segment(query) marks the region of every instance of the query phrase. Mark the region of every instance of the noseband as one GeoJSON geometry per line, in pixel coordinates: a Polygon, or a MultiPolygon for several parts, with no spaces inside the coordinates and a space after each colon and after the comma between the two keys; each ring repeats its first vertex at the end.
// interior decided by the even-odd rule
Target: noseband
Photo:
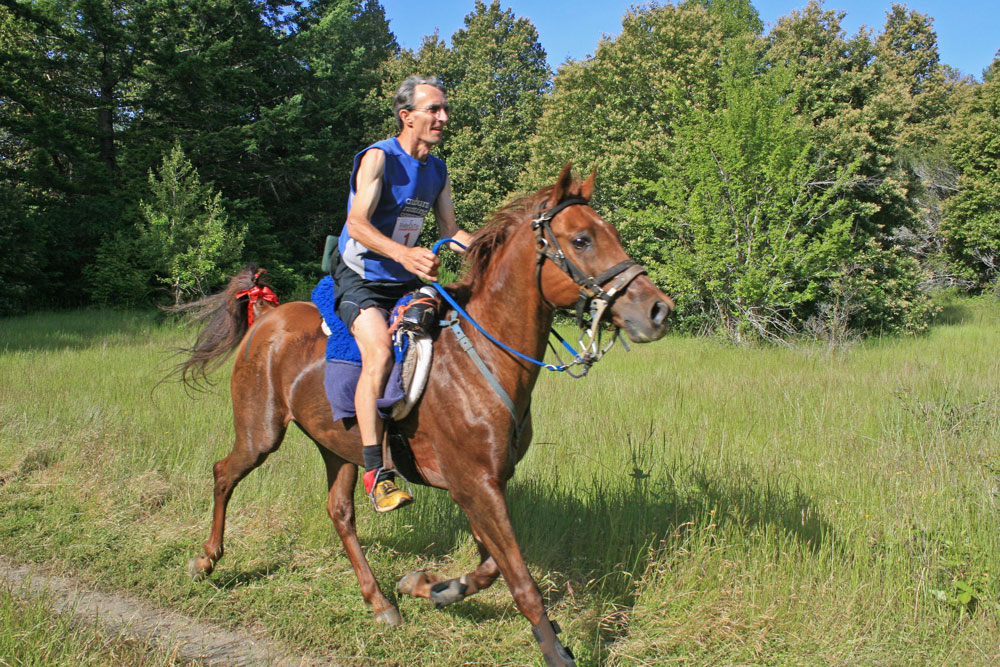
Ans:
{"type": "Polygon", "coordinates": [[[581,352],[576,361],[585,367],[581,375],[586,374],[590,365],[600,359],[619,337],[620,331],[616,326],[614,336],[606,348],[600,349],[600,325],[606,311],[614,301],[637,276],[647,273],[642,266],[629,259],[607,269],[595,277],[586,274],[568,258],[561,248],[551,228],[551,221],[562,210],[573,205],[589,205],[589,201],[581,197],[569,197],[531,220],[536,242],[537,259],[536,268],[536,281],[541,298],[551,307],[556,308],[544,295],[541,282],[542,268],[546,259],[551,260],[555,265],[581,288],[576,307],[576,319],[580,332],[579,340],[581,352]],[[584,313],[589,311],[591,318],[589,325],[584,321],[584,313]]]}

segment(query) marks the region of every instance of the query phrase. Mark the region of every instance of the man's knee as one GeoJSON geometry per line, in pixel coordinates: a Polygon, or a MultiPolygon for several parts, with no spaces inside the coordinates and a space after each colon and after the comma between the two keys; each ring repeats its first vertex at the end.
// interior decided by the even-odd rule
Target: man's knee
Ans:
{"type": "Polygon", "coordinates": [[[362,311],[356,319],[352,331],[361,353],[363,370],[372,373],[380,373],[391,366],[393,358],[391,338],[389,334],[383,311],[376,308],[369,308],[362,311]]]}
{"type": "Polygon", "coordinates": [[[391,369],[393,361],[393,354],[390,346],[370,348],[368,355],[362,354],[362,372],[379,376],[387,375],[391,369]]]}

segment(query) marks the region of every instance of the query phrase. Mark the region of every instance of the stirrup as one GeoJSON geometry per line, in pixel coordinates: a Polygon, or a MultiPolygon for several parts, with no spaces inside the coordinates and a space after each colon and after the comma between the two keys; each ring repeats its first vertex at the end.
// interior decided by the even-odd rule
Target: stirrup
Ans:
{"type": "Polygon", "coordinates": [[[433,336],[437,332],[438,318],[437,313],[440,307],[440,300],[433,288],[424,287],[414,293],[409,302],[399,316],[399,327],[406,330],[411,331],[429,336],[433,336]]]}

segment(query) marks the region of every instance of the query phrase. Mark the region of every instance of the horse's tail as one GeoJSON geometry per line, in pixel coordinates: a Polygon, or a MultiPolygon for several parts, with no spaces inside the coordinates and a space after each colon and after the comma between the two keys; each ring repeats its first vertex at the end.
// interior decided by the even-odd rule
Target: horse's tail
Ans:
{"type": "Polygon", "coordinates": [[[174,367],[164,380],[179,377],[184,384],[195,389],[202,389],[204,385],[212,385],[208,376],[222,365],[240,343],[252,324],[254,316],[277,305],[278,301],[270,287],[260,282],[260,278],[266,271],[253,264],[248,264],[233,277],[223,291],[196,301],[167,308],[166,311],[184,314],[192,321],[204,324],[191,347],[182,347],[178,350],[186,358],[174,367]]]}

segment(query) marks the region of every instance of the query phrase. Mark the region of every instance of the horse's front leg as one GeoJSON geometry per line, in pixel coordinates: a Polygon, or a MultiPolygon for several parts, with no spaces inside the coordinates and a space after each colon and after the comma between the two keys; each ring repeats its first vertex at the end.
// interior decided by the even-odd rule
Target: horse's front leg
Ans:
{"type": "Polygon", "coordinates": [[[430,599],[438,609],[454,602],[459,602],[493,584],[500,574],[499,568],[478,536],[474,534],[480,556],[480,565],[472,572],[453,579],[443,580],[432,573],[424,571],[415,571],[404,576],[397,585],[397,591],[403,594],[430,599]]]}
{"type": "Polygon", "coordinates": [[[541,649],[548,667],[575,667],[575,662],[572,653],[562,645],[556,635],[559,631],[558,626],[549,620],[545,611],[541,594],[524,561],[514,534],[504,494],[500,483],[494,480],[474,484],[454,486],[450,494],[467,515],[474,533],[491,556],[506,582],[519,609],[532,625],[532,632],[541,649]]]}

